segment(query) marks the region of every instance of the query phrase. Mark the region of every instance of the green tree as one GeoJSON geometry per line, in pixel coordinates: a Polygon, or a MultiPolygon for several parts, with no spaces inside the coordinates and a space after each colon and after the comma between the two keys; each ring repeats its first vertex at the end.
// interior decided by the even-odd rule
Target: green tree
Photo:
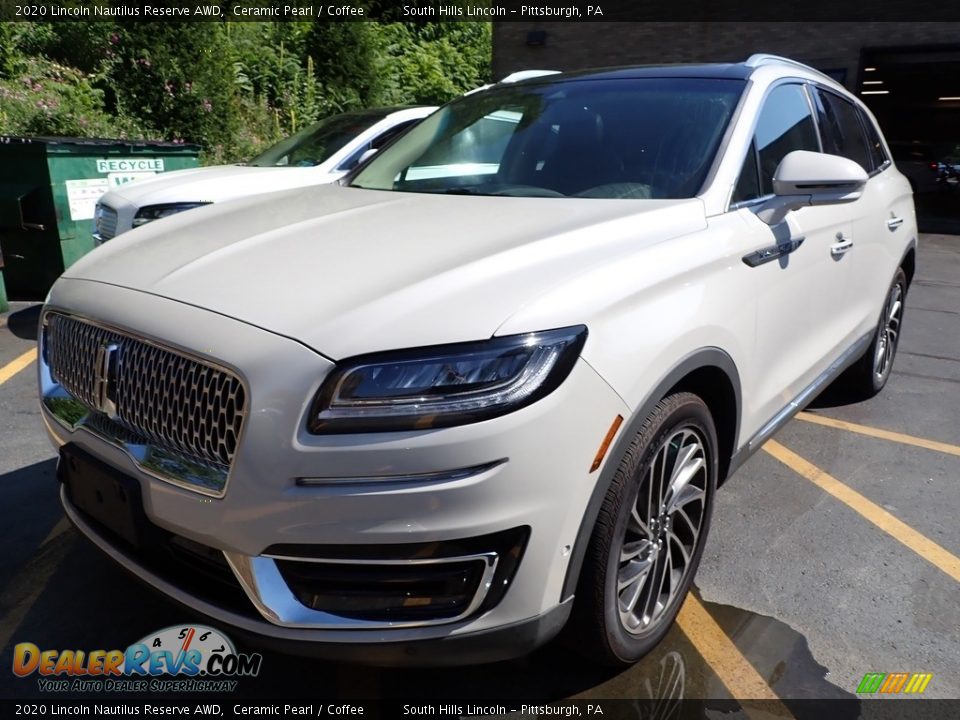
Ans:
{"type": "Polygon", "coordinates": [[[21,58],[21,54],[16,46],[16,24],[12,22],[2,21],[0,24],[0,79],[12,77],[16,72],[17,65],[21,58]]]}
{"type": "Polygon", "coordinates": [[[491,56],[491,27],[489,23],[452,23],[387,23],[374,26],[377,50],[376,72],[381,79],[381,101],[388,104],[422,103],[440,104],[489,81],[491,56]]]}
{"type": "Polygon", "coordinates": [[[116,103],[119,110],[137,118],[167,139],[202,143],[213,154],[221,155],[230,148],[239,124],[239,105],[234,74],[224,27],[219,23],[157,23],[132,22],[123,24],[110,40],[114,57],[107,78],[117,93],[116,103]]]}
{"type": "Polygon", "coordinates": [[[305,39],[305,54],[312,58],[316,77],[331,97],[337,98],[336,104],[346,107],[369,106],[377,101],[380,89],[378,71],[375,24],[366,22],[338,22],[316,21],[305,39]]]}

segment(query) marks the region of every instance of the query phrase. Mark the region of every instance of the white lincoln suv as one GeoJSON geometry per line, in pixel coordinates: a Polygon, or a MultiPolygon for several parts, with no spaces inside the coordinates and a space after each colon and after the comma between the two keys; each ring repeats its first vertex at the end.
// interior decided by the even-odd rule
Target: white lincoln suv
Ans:
{"type": "Polygon", "coordinates": [[[630,68],[550,75],[474,92],[441,108],[338,183],[219,203],[125,233],[71,267],[53,287],[41,317],[39,380],[44,423],[60,453],[58,472],[64,511],[79,530],[121,565],[166,595],[243,633],[321,656],[378,664],[480,662],[524,654],[566,629],[588,655],[611,664],[635,662],[665,635],[690,587],[707,538],[716,489],[802,406],[836,377],[864,399],[881,390],[890,374],[915,261],[917,230],[909,183],[896,169],[871,112],[832,79],[795,62],[763,54],[740,64],[630,68]]]}
{"type": "Polygon", "coordinates": [[[164,173],[132,182],[104,194],[96,204],[92,235],[98,246],[126,231],[163,218],[209,204],[271,191],[335,182],[359,164],[365,156],[373,153],[411,126],[434,111],[436,107],[394,107],[351,112],[332,116],[309,126],[272,146],[245,164],[200,167],[164,173]]]}

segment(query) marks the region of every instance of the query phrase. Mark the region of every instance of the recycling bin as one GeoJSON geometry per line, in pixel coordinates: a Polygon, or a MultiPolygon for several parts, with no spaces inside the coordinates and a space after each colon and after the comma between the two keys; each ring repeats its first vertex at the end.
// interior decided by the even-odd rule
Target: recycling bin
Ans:
{"type": "Polygon", "coordinates": [[[94,248],[92,225],[96,202],[103,193],[122,184],[167,171],[198,167],[199,146],[172,142],[54,137],[0,137],[0,276],[0,309],[5,303],[3,285],[8,297],[16,299],[42,299],[57,277],[75,261],[94,248]]]}

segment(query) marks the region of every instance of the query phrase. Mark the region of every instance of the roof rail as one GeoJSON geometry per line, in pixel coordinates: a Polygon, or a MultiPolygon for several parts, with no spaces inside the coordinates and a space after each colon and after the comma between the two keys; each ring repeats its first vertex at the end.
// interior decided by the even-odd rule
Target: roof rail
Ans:
{"type": "Polygon", "coordinates": [[[553,70],[546,70],[533,69],[529,70],[518,71],[508,75],[499,81],[501,83],[511,83],[533,78],[557,74],[560,74],[561,71],[553,70]]]}
{"type": "Polygon", "coordinates": [[[812,67],[801,62],[777,55],[762,53],[758,53],[750,56],[744,63],[745,66],[753,68],[759,67],[765,65],[786,65],[806,70],[814,73],[835,83],[835,79],[812,67]]]}
{"type": "Polygon", "coordinates": [[[539,70],[533,69],[514,72],[508,75],[496,83],[489,83],[470,90],[464,93],[464,96],[472,94],[492,87],[499,84],[508,84],[528,79],[539,77],[552,75],[561,73],[561,71],[553,70],[539,70]]]}

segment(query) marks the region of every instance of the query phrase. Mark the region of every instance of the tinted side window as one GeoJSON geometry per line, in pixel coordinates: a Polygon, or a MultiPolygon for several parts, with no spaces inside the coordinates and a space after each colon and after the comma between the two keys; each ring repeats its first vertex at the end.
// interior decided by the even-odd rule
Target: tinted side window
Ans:
{"type": "Polygon", "coordinates": [[[386,130],[371,141],[366,143],[340,164],[337,170],[350,170],[357,166],[362,156],[367,150],[374,149],[378,150],[403,131],[419,120],[406,121],[386,130]]]}
{"type": "Polygon", "coordinates": [[[818,111],[824,148],[824,152],[848,158],[858,163],[868,172],[873,169],[865,135],[856,109],[853,104],[832,93],[824,91],[818,88],[816,92],[818,111]]]}
{"type": "Polygon", "coordinates": [[[760,197],[760,188],[755,143],[751,142],[751,144],[747,154],[730,202],[736,203],[760,197]]]}
{"type": "Polygon", "coordinates": [[[875,170],[883,166],[889,159],[886,154],[885,150],[878,131],[872,120],[862,110],[858,108],[858,112],[867,134],[868,146],[870,155],[871,163],[870,171],[875,170]]]}
{"type": "Polygon", "coordinates": [[[784,156],[793,151],[800,150],[819,152],[820,148],[812,115],[803,88],[799,85],[779,85],[769,94],[760,113],[754,139],[759,158],[761,194],[773,194],[772,178],[777,168],[784,156]]]}

